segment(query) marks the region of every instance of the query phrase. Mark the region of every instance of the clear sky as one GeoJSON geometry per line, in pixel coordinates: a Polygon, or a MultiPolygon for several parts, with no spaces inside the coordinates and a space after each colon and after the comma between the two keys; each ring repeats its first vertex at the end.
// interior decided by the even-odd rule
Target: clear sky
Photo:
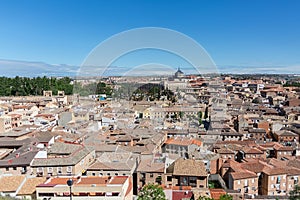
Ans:
{"type": "Polygon", "coordinates": [[[172,29],[188,35],[204,47],[218,65],[239,66],[300,66],[300,0],[294,0],[217,0],[213,1],[209,0],[182,1],[170,0],[73,0],[0,0],[0,59],[6,59],[28,61],[40,61],[51,64],[61,64],[80,65],[89,52],[99,43],[113,35],[129,29],[141,27],[162,27],[172,29]]]}

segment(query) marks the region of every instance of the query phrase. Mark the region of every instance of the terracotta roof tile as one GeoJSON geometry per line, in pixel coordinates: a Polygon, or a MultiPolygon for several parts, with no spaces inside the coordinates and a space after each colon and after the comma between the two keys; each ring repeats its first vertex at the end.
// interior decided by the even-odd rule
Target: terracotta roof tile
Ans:
{"type": "Polygon", "coordinates": [[[198,161],[191,159],[186,159],[180,158],[175,161],[167,168],[167,172],[175,175],[179,175],[198,176],[207,176],[207,174],[205,166],[203,162],[202,161],[198,161]]]}
{"type": "Polygon", "coordinates": [[[210,189],[211,198],[213,198],[214,200],[218,200],[221,198],[219,197],[226,194],[226,191],[223,189],[210,189]]]}
{"type": "Polygon", "coordinates": [[[44,177],[33,177],[35,178],[30,178],[26,180],[26,181],[18,193],[18,195],[22,195],[33,194],[35,192],[36,188],[36,186],[45,182],[46,178],[44,177]]]}
{"type": "Polygon", "coordinates": [[[202,144],[202,142],[198,140],[193,139],[181,138],[168,138],[165,142],[165,144],[171,144],[175,145],[186,146],[194,144],[198,146],[201,146],[202,144]]]}
{"type": "Polygon", "coordinates": [[[3,176],[0,180],[0,191],[3,192],[15,192],[18,188],[22,182],[25,178],[25,176],[21,175],[23,176],[3,176]]]}
{"type": "Polygon", "coordinates": [[[124,184],[128,178],[128,176],[117,176],[113,177],[110,181],[109,184],[124,184]]]}
{"type": "Polygon", "coordinates": [[[231,177],[232,175],[233,179],[237,180],[240,179],[252,178],[256,178],[257,177],[256,173],[251,172],[247,170],[246,170],[239,172],[235,172],[231,173],[231,177]]]}

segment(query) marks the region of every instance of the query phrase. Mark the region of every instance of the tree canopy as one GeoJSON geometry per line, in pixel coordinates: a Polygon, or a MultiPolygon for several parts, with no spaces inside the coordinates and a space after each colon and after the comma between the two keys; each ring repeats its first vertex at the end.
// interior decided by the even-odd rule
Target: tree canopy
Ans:
{"type": "Polygon", "coordinates": [[[300,185],[295,185],[294,189],[291,191],[290,191],[289,195],[290,195],[289,199],[292,200],[299,200],[300,198],[300,185]]]}
{"type": "Polygon", "coordinates": [[[36,77],[32,78],[15,76],[15,78],[4,77],[0,77],[0,96],[25,96],[36,95],[38,96],[43,95],[43,91],[51,90],[55,96],[60,91],[64,91],[66,95],[70,95],[74,93],[78,93],[82,96],[85,96],[93,94],[105,94],[111,96],[112,92],[112,88],[101,81],[87,84],[82,84],[75,81],[68,77],[59,78],[51,77],[36,77]]]}
{"type": "Polygon", "coordinates": [[[138,200],[166,200],[165,194],[162,187],[158,185],[152,184],[148,184],[143,187],[139,193],[138,198],[138,200]]]}
{"type": "Polygon", "coordinates": [[[73,86],[71,83],[71,79],[67,77],[59,78],[50,77],[50,78],[45,76],[43,77],[33,77],[35,78],[22,77],[16,76],[15,78],[1,77],[0,78],[0,96],[19,96],[38,95],[42,95],[44,90],[52,90],[53,94],[57,94],[58,89],[59,90],[63,90],[64,91],[66,95],[68,95],[72,94],[73,90],[73,86]]]}
{"type": "Polygon", "coordinates": [[[220,200],[231,200],[234,198],[232,196],[228,194],[225,194],[220,196],[220,200]]]}

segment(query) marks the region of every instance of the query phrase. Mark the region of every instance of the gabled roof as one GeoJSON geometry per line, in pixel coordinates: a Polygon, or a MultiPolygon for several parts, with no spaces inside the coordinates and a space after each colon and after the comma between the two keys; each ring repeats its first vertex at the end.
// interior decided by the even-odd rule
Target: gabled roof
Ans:
{"type": "Polygon", "coordinates": [[[186,159],[180,158],[173,162],[167,169],[167,173],[172,173],[173,175],[186,176],[207,176],[207,174],[205,166],[203,162],[202,161],[198,161],[191,159],[186,159]]]}
{"type": "Polygon", "coordinates": [[[156,160],[151,158],[149,159],[142,159],[138,166],[137,171],[142,172],[162,172],[163,174],[165,167],[165,162],[161,161],[162,162],[158,162],[161,160],[156,160]]]}
{"type": "Polygon", "coordinates": [[[200,140],[185,138],[168,138],[165,142],[165,144],[169,145],[167,144],[169,144],[181,146],[188,146],[194,144],[198,146],[201,146],[202,142],[200,140]]]}
{"type": "Polygon", "coordinates": [[[67,166],[74,165],[78,163],[85,157],[90,153],[93,151],[93,150],[87,147],[82,146],[81,148],[73,152],[69,155],[64,157],[64,156],[48,158],[35,158],[33,161],[31,166],[34,167],[56,166],[67,166]]]}
{"type": "Polygon", "coordinates": [[[1,178],[0,179],[0,192],[15,192],[21,184],[22,182],[25,178],[25,176],[23,175],[19,176],[4,176],[1,178]]]}
{"type": "Polygon", "coordinates": [[[218,149],[217,152],[217,153],[222,154],[235,154],[235,152],[227,148],[220,148],[222,149],[218,149]]]}
{"type": "Polygon", "coordinates": [[[279,131],[275,132],[276,135],[283,136],[293,136],[291,137],[299,136],[297,134],[290,131],[284,130],[279,131]]]}
{"type": "Polygon", "coordinates": [[[45,182],[46,178],[47,177],[35,177],[31,178],[28,178],[22,187],[19,191],[17,195],[29,195],[33,194],[36,190],[36,186],[45,182]]]}
{"type": "Polygon", "coordinates": [[[252,147],[245,147],[241,150],[243,151],[247,154],[263,154],[263,152],[257,148],[255,147],[250,148],[252,147]]]}
{"type": "Polygon", "coordinates": [[[256,173],[248,171],[249,170],[244,170],[241,172],[232,172],[231,175],[234,180],[242,179],[253,178],[257,178],[257,177],[256,173]]]}

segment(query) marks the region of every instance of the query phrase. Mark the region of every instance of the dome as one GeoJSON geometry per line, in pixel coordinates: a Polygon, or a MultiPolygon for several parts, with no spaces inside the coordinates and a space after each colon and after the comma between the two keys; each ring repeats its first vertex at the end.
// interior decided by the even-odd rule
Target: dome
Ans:
{"type": "Polygon", "coordinates": [[[185,76],[184,75],[184,74],[180,69],[179,67],[177,71],[176,70],[175,77],[177,78],[185,76]]]}

